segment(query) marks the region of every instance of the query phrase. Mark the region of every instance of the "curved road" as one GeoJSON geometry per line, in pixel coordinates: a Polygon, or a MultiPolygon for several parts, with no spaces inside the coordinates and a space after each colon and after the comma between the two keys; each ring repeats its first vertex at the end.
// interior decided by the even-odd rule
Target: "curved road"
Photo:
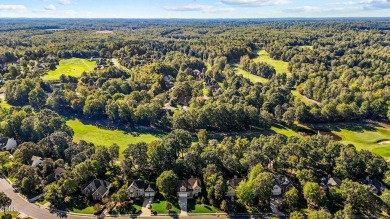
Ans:
{"type": "MultiPolygon", "coordinates": [[[[52,219],[59,218],[56,213],[52,214],[46,209],[38,206],[27,201],[18,194],[14,192],[10,184],[0,175],[0,191],[5,193],[9,197],[12,199],[11,207],[15,208],[15,211],[33,218],[40,219],[52,219]]],[[[179,216],[175,217],[171,216],[141,216],[141,218],[150,219],[164,218],[168,219],[177,218],[187,218],[202,219],[206,219],[215,216],[205,215],[203,216],[191,216],[193,217],[185,216],[179,216]]],[[[68,214],[66,218],[71,219],[93,219],[98,218],[95,216],[89,216],[85,215],[85,216],[78,215],[68,214]]],[[[123,216],[114,218],[118,219],[124,219],[135,218],[128,216],[123,216]]],[[[224,215],[219,215],[217,219],[224,219],[228,217],[224,215]]],[[[105,218],[111,218],[110,216],[105,218]]]]}

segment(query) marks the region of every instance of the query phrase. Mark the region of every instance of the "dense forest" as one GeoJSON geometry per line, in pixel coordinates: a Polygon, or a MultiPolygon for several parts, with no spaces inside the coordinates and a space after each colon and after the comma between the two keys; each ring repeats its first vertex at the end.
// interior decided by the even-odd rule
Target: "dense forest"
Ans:
{"type": "MultiPolygon", "coordinates": [[[[156,183],[160,191],[167,198],[175,196],[176,192],[163,190],[172,180],[199,176],[205,186],[197,202],[210,204],[228,212],[269,212],[275,175],[282,174],[290,178],[294,188],[282,194],[283,205],[279,208],[284,212],[291,213],[291,218],[303,218],[298,210],[308,208],[314,210],[310,218],[326,218],[331,213],[337,218],[352,218],[356,215],[379,215],[390,210],[390,191],[373,192],[362,180],[368,178],[383,182],[384,186],[390,186],[390,173],[388,164],[384,158],[367,150],[358,150],[352,145],[344,145],[327,136],[289,137],[278,135],[260,135],[253,138],[229,136],[230,132],[241,132],[251,130],[265,130],[276,124],[292,128],[298,123],[306,124],[372,120],[387,123],[390,118],[390,19],[382,19],[220,20],[86,20],[1,19],[0,24],[0,93],[4,93],[4,100],[11,108],[0,108],[0,135],[16,139],[19,145],[13,153],[13,161],[6,172],[16,179],[22,192],[31,195],[46,191],[46,199],[58,207],[70,202],[78,194],[78,185],[85,185],[95,178],[104,178],[114,183],[113,201],[127,202],[124,189],[129,179],[144,179],[156,183]],[[104,147],[84,141],[73,142],[74,131],[65,123],[69,117],[106,123],[118,128],[123,126],[133,131],[140,127],[162,130],[169,133],[160,140],[149,143],[131,143],[119,154],[119,146],[104,147]],[[106,62],[78,76],[63,74],[56,80],[45,80],[44,77],[59,68],[61,61],[73,58],[106,62]],[[289,63],[282,73],[271,64],[264,61],[255,61],[259,51],[266,51],[271,59],[289,63]],[[57,166],[67,170],[66,176],[56,183],[47,185],[41,183],[57,166]],[[244,180],[236,187],[236,200],[225,199],[227,189],[226,180],[238,176],[244,180]],[[339,186],[323,188],[320,181],[331,176],[343,180],[339,186]],[[45,161],[40,169],[30,167],[31,156],[41,156],[45,161]],[[237,73],[238,68],[267,82],[255,82],[237,73]],[[217,140],[210,134],[222,134],[228,135],[217,140]],[[303,101],[302,97],[309,99],[310,103],[303,101]]],[[[7,156],[1,156],[1,165],[8,162],[7,156]]]]}

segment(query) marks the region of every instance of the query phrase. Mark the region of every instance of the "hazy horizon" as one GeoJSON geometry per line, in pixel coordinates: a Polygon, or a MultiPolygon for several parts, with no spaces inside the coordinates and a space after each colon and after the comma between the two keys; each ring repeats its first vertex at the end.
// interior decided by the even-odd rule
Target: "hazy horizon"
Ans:
{"type": "Polygon", "coordinates": [[[244,19],[269,18],[337,18],[388,17],[390,14],[390,0],[321,0],[317,1],[305,0],[168,0],[164,1],[152,0],[136,0],[129,2],[122,0],[101,1],[83,0],[3,0],[0,4],[0,18],[113,18],[134,19],[138,18],[143,19],[244,19]]]}

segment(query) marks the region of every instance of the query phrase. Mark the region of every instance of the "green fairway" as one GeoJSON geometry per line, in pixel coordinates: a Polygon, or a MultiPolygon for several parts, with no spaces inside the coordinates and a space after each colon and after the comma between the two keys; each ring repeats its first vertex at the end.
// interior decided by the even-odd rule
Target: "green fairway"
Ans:
{"type": "Polygon", "coordinates": [[[277,133],[277,134],[284,135],[288,137],[296,136],[300,136],[300,134],[293,130],[289,128],[279,125],[276,124],[271,127],[271,130],[277,133]]]}
{"type": "Polygon", "coordinates": [[[288,62],[285,62],[281,60],[276,60],[271,58],[268,52],[264,50],[261,50],[257,52],[257,56],[258,55],[255,59],[252,60],[255,62],[263,62],[267,63],[271,65],[275,68],[277,74],[278,73],[289,73],[288,68],[288,62]]]}
{"type": "Polygon", "coordinates": [[[307,105],[315,104],[320,105],[321,105],[321,103],[312,99],[308,98],[309,97],[304,96],[297,91],[296,90],[292,90],[291,92],[293,95],[294,96],[298,99],[300,100],[307,105]]]}
{"type": "Polygon", "coordinates": [[[240,68],[239,68],[238,64],[234,64],[232,65],[233,69],[237,75],[243,75],[243,77],[248,79],[253,83],[258,83],[256,82],[264,83],[262,84],[268,83],[268,79],[255,75],[251,74],[248,72],[240,68]]]}
{"type": "Polygon", "coordinates": [[[390,143],[385,143],[379,144],[381,141],[390,140],[390,125],[376,122],[353,122],[349,123],[338,123],[330,124],[312,125],[311,127],[322,129],[331,130],[335,134],[341,137],[342,139],[340,142],[344,144],[352,144],[359,150],[365,149],[373,152],[384,157],[386,159],[390,159],[390,143]]]}
{"type": "Polygon", "coordinates": [[[96,64],[96,62],[95,61],[91,61],[84,59],[76,58],[73,58],[69,59],[65,59],[61,60],[56,70],[50,71],[43,78],[43,80],[58,80],[62,74],[76,77],[80,77],[83,72],[88,72],[93,71],[96,64]]]}
{"type": "Polygon", "coordinates": [[[97,127],[97,126],[85,124],[78,120],[68,120],[67,125],[71,127],[75,133],[73,140],[78,143],[80,140],[84,140],[88,142],[94,143],[96,145],[101,145],[109,147],[116,142],[120,147],[120,158],[123,158],[122,152],[124,151],[128,144],[132,144],[140,142],[144,142],[149,143],[155,140],[157,140],[165,134],[163,132],[153,131],[147,131],[137,132],[136,135],[133,135],[120,130],[111,130],[97,127]]]}

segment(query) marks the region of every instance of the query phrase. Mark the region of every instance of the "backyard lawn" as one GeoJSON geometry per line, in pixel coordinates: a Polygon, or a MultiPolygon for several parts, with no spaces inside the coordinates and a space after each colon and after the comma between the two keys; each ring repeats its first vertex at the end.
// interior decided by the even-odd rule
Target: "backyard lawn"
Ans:
{"type": "Polygon", "coordinates": [[[96,145],[102,145],[108,147],[115,143],[120,146],[120,158],[123,158],[122,152],[124,151],[128,144],[132,144],[142,142],[150,143],[151,142],[157,140],[165,134],[163,132],[153,131],[146,131],[138,132],[134,135],[120,130],[112,130],[108,129],[100,128],[94,125],[87,124],[83,124],[80,120],[68,120],[67,125],[71,127],[75,133],[73,138],[74,142],[78,142],[82,140],[93,143],[96,145]]]}
{"type": "Polygon", "coordinates": [[[48,75],[43,76],[43,80],[58,80],[62,74],[70,76],[79,77],[80,77],[83,72],[88,72],[93,71],[96,64],[96,62],[94,61],[90,61],[86,59],[74,58],[70,58],[72,59],[65,59],[61,60],[56,70],[50,71],[46,74],[48,75]]]}

